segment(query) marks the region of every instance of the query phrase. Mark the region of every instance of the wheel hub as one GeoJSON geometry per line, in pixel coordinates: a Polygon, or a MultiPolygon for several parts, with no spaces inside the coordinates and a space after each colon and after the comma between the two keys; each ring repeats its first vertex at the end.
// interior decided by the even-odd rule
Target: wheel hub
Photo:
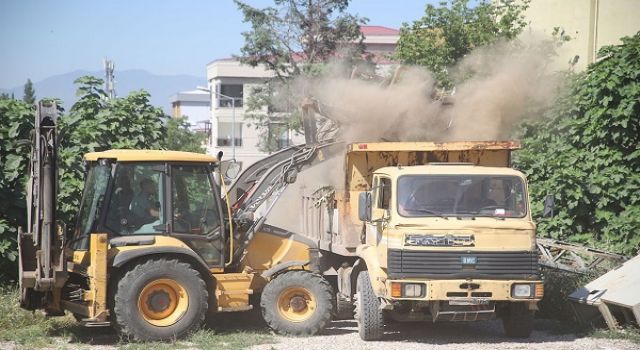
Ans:
{"type": "Polygon", "coordinates": [[[147,300],[147,304],[150,309],[154,312],[158,313],[163,311],[167,309],[171,303],[171,299],[168,293],[163,290],[158,290],[151,293],[147,300]]]}
{"type": "Polygon", "coordinates": [[[278,297],[277,302],[277,310],[282,317],[292,322],[303,322],[310,318],[315,313],[317,306],[316,298],[308,289],[298,286],[292,286],[282,291],[278,297]]]}
{"type": "Polygon", "coordinates": [[[306,308],[307,304],[305,299],[301,296],[295,296],[291,298],[290,302],[290,306],[294,312],[300,312],[302,311],[306,308]]]}
{"type": "Polygon", "coordinates": [[[141,291],[138,297],[138,310],[142,317],[152,325],[161,327],[168,326],[175,324],[187,311],[189,303],[189,297],[185,289],[180,283],[172,279],[164,278],[149,282],[141,291]]]}

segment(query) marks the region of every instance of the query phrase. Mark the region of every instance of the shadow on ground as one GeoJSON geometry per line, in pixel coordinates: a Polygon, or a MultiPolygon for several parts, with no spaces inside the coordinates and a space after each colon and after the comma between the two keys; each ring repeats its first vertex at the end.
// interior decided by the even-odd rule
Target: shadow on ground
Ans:
{"type": "MultiPolygon", "coordinates": [[[[575,333],[575,328],[569,324],[563,324],[556,321],[536,319],[534,331],[529,339],[516,339],[508,337],[504,334],[500,320],[476,322],[446,322],[432,323],[428,322],[416,323],[391,323],[386,326],[383,341],[398,342],[410,342],[427,343],[436,345],[447,344],[481,343],[490,344],[507,342],[528,343],[542,343],[552,341],[561,341],[571,342],[583,336],[575,333]]],[[[357,333],[357,323],[352,320],[333,321],[323,334],[329,336],[357,333]]]]}
{"type": "MultiPolygon", "coordinates": [[[[228,313],[221,313],[208,316],[203,329],[214,332],[217,335],[221,335],[245,332],[268,335],[273,334],[263,320],[261,314],[256,311],[248,311],[250,312],[228,313]]],[[[70,320],[67,322],[57,324],[50,329],[47,335],[53,337],[64,337],[68,338],[70,343],[74,343],[90,345],[100,345],[115,346],[127,342],[118,335],[112,327],[85,327],[70,320]]]]}

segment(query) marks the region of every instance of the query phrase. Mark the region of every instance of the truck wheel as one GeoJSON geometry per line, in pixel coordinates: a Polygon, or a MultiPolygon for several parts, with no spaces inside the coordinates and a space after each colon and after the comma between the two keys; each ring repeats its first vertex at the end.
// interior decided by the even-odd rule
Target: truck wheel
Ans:
{"type": "Polygon", "coordinates": [[[336,293],[336,308],[335,315],[334,319],[339,320],[353,319],[354,315],[354,306],[350,299],[339,293],[336,293]]]}
{"type": "Polygon", "coordinates": [[[381,339],[384,333],[384,324],[383,313],[380,307],[382,305],[374,292],[370,282],[368,271],[363,271],[359,273],[357,280],[355,308],[355,318],[358,324],[358,331],[361,338],[366,341],[371,340],[376,340],[381,339]]]}
{"type": "Polygon", "coordinates": [[[118,282],[115,293],[113,310],[115,317],[115,327],[117,331],[127,338],[140,341],[165,340],[179,338],[197,329],[202,325],[208,306],[206,285],[199,273],[188,264],[177,260],[153,259],[137,265],[126,271],[118,282]]]}
{"type": "Polygon", "coordinates": [[[330,321],[333,308],[333,289],[327,280],[320,275],[304,271],[291,271],[278,276],[267,284],[263,290],[260,301],[263,316],[267,324],[275,331],[281,334],[294,335],[313,335],[322,331],[330,321]]]}
{"type": "Polygon", "coordinates": [[[504,331],[508,337],[515,338],[528,338],[532,331],[534,323],[534,311],[528,309],[527,303],[521,302],[510,303],[509,307],[502,319],[504,331]]]}

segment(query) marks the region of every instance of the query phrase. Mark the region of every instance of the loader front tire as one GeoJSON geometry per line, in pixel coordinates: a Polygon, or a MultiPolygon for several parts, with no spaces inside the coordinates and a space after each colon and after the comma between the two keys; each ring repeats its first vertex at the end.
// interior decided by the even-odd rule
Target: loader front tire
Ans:
{"type": "Polygon", "coordinates": [[[142,263],[132,266],[129,270],[122,274],[122,278],[118,281],[113,303],[114,327],[125,338],[137,341],[146,341],[169,340],[182,337],[202,326],[208,306],[208,294],[205,283],[198,272],[187,263],[174,259],[152,259],[142,263]]]}
{"type": "Polygon", "coordinates": [[[381,339],[384,333],[384,319],[380,301],[374,293],[369,277],[368,271],[363,271],[359,273],[357,280],[355,308],[355,316],[358,326],[358,332],[362,340],[368,341],[381,339]]]}
{"type": "Polygon", "coordinates": [[[264,320],[273,330],[280,334],[299,336],[315,335],[323,330],[330,321],[333,309],[333,289],[327,280],[319,274],[302,271],[289,271],[278,276],[268,283],[263,290],[260,303],[264,320]]]}

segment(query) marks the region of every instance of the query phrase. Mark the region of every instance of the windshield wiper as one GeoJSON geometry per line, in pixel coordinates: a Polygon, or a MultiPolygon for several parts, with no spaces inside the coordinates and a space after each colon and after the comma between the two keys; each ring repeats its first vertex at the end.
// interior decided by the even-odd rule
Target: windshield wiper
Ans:
{"type": "Polygon", "coordinates": [[[426,213],[434,215],[442,218],[448,220],[449,218],[441,213],[433,210],[420,208],[416,208],[418,209],[406,209],[409,211],[414,211],[426,213]]]}

